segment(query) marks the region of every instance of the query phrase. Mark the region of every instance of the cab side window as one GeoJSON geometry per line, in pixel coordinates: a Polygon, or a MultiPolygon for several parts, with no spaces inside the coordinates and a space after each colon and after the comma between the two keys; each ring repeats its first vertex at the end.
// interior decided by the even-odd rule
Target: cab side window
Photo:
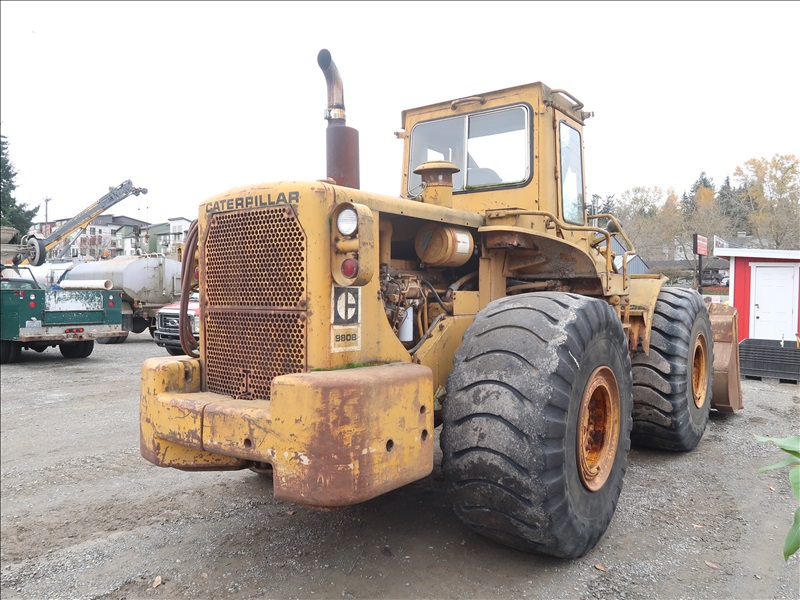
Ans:
{"type": "Polygon", "coordinates": [[[576,224],[583,224],[585,208],[584,191],[582,176],[581,136],[579,132],[562,121],[559,128],[560,140],[562,217],[567,221],[576,224]]]}

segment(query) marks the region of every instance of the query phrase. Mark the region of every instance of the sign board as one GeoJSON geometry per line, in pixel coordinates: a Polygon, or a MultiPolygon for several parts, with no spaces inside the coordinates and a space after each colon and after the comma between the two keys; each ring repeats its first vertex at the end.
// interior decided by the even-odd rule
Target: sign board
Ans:
{"type": "Polygon", "coordinates": [[[707,238],[698,234],[693,234],[693,250],[694,254],[704,256],[708,256],[708,251],[707,238]]]}

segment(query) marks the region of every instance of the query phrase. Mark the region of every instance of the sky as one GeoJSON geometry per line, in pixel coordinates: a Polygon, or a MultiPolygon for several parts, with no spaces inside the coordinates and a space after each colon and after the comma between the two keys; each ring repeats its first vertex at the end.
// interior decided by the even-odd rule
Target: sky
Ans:
{"type": "Polygon", "coordinates": [[[618,197],[635,186],[671,188],[681,195],[705,172],[717,187],[748,159],[800,153],[800,34],[800,2],[361,2],[72,2],[0,1],[0,131],[8,140],[10,160],[16,168],[17,202],[41,207],[34,221],[45,221],[45,196],[49,220],[69,218],[127,179],[149,193],[125,199],[107,212],[158,224],[174,217],[196,218],[202,201],[237,186],[280,180],[315,180],[325,178],[326,84],[315,57],[322,48],[329,49],[342,78],[348,126],[359,130],[361,189],[399,196],[403,142],[395,138],[402,110],[537,81],[569,91],[595,113],[584,128],[586,196],[618,197]]]}

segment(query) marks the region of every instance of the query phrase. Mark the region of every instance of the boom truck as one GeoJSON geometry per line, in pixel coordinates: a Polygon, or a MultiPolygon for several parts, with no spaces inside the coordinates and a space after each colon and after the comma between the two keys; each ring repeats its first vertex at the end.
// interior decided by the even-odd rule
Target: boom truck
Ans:
{"type": "Polygon", "coordinates": [[[442,467],[449,497],[459,518],[476,533],[525,551],[573,559],[591,550],[608,527],[621,492],[630,443],[672,451],[692,451],[703,435],[711,408],[728,413],[741,408],[735,309],[714,305],[708,311],[694,290],[665,287],[666,276],[632,274],[615,266],[611,240],[615,236],[631,254],[636,251],[614,215],[589,215],[585,207],[583,129],[591,113],[570,93],[538,82],[404,110],[399,138],[404,142],[401,195],[396,198],[359,189],[358,132],[346,125],[342,79],[327,49],[316,57],[327,81],[327,179],[315,181],[278,181],[235,188],[204,200],[187,238],[183,267],[181,341],[187,356],[155,358],[143,362],[140,401],[141,454],[152,464],[184,470],[251,470],[272,475],[274,498],[313,507],[340,507],[362,502],[431,474],[434,464],[434,430],[441,425],[442,467]],[[191,289],[199,290],[199,343],[195,343],[185,315],[191,289]]]}
{"type": "MultiPolygon", "coordinates": [[[[132,195],[147,194],[148,189],[135,187],[129,179],[114,187],[109,187],[109,192],[88,206],[46,237],[39,241],[44,250],[44,256],[39,263],[31,262],[37,267],[45,261],[47,253],[51,252],[71,234],[79,230],[82,234],[91,221],[116,204],[132,195]]],[[[60,253],[59,258],[63,258],[68,253],[70,244],[66,244],[60,253]]]]}

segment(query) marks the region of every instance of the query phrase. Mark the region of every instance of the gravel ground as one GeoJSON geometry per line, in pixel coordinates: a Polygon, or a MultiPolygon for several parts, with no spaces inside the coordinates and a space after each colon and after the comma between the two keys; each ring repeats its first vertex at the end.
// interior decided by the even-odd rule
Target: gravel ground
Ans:
{"type": "Polygon", "coordinates": [[[772,445],[756,442],[752,434],[780,437],[797,434],[800,422],[800,388],[795,384],[753,380],[742,381],[746,409],[735,415],[713,414],[699,448],[686,455],[633,449],[618,509],[608,531],[594,550],[580,560],[564,561],[520,553],[478,537],[460,524],[446,500],[439,456],[432,476],[358,506],[324,512],[274,501],[269,480],[252,472],[188,473],[152,466],[138,454],[138,394],[142,360],[166,354],[145,334],[131,335],[125,344],[98,346],[87,360],[67,361],[54,348],[40,354],[24,351],[21,363],[2,366],[0,564],[2,599],[87,598],[454,598],[800,599],[800,556],[784,562],[781,549],[796,505],[785,470],[756,474],[757,468],[780,461],[783,454],[772,445]]]}

